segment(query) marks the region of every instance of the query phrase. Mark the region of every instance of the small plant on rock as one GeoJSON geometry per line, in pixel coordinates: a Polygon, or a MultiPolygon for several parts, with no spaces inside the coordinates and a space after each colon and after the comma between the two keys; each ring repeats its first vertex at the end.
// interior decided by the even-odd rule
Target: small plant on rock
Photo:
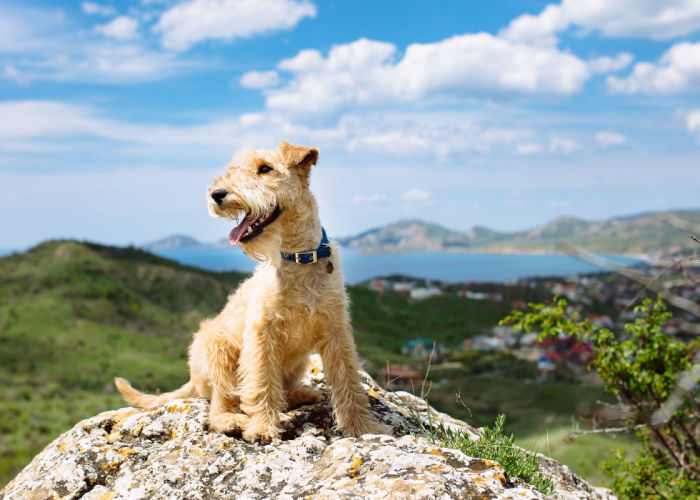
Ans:
{"type": "Polygon", "coordinates": [[[446,426],[442,423],[435,425],[430,419],[427,426],[423,425],[421,419],[416,419],[419,423],[423,436],[432,443],[461,451],[468,456],[498,462],[509,476],[519,478],[531,485],[544,494],[552,494],[554,490],[554,484],[551,479],[545,477],[540,469],[538,461],[534,453],[525,450],[514,445],[514,435],[502,433],[506,418],[504,414],[499,414],[493,426],[483,428],[481,437],[477,440],[472,440],[467,432],[463,430],[455,430],[446,426]]]}

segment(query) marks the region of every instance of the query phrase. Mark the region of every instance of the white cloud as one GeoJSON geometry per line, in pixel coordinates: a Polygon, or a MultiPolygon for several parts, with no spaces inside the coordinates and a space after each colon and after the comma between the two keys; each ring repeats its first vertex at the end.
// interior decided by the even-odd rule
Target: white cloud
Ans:
{"type": "Polygon", "coordinates": [[[521,42],[545,45],[556,45],[557,41],[556,33],[564,30],[569,26],[569,21],[565,13],[560,6],[551,4],[546,7],[539,15],[524,14],[511,21],[508,27],[501,30],[499,36],[514,42],[521,42]]]}
{"type": "Polygon", "coordinates": [[[557,42],[556,34],[565,30],[572,25],[591,31],[598,31],[606,37],[647,37],[655,39],[668,39],[692,33],[700,28],[700,0],[600,0],[594,1],[564,0],[560,3],[547,5],[538,15],[524,14],[513,20],[499,35],[509,40],[543,44],[553,44],[557,42]]]}
{"type": "Polygon", "coordinates": [[[608,73],[618,71],[628,66],[633,60],[632,54],[623,52],[613,57],[609,56],[603,56],[593,59],[588,62],[588,66],[591,72],[596,73],[608,73]]]}
{"type": "Polygon", "coordinates": [[[274,31],[290,29],[298,24],[305,17],[316,17],[316,8],[309,0],[267,0],[263,2],[256,0],[189,0],[172,7],[162,14],[154,28],[161,36],[162,45],[168,49],[185,50],[196,43],[209,39],[232,40],[238,38],[243,38],[274,31]]]}
{"type": "Polygon", "coordinates": [[[269,71],[251,71],[244,74],[240,80],[240,86],[247,88],[252,88],[256,89],[272,87],[277,85],[280,81],[278,73],[273,70],[269,71]]]}
{"type": "Polygon", "coordinates": [[[65,14],[60,10],[18,7],[1,4],[2,13],[0,17],[0,54],[10,54],[14,55],[47,50],[56,47],[50,43],[51,38],[55,38],[60,29],[64,27],[66,19],[65,14]]]}
{"type": "Polygon", "coordinates": [[[527,155],[536,154],[542,152],[543,148],[541,144],[537,143],[524,143],[522,144],[518,144],[516,148],[516,153],[520,155],[527,155]]]}
{"type": "Polygon", "coordinates": [[[595,136],[597,143],[603,148],[608,148],[624,144],[627,140],[625,136],[616,132],[610,131],[599,131],[595,136]]]}
{"type": "Polygon", "coordinates": [[[347,115],[340,118],[336,129],[342,132],[347,142],[346,149],[350,152],[368,152],[396,156],[426,156],[444,160],[466,152],[474,152],[487,153],[501,146],[525,139],[531,135],[532,131],[523,127],[483,124],[480,118],[457,112],[450,113],[394,113],[347,115]]]}
{"type": "Polygon", "coordinates": [[[119,40],[129,40],[138,36],[138,20],[127,16],[118,16],[111,21],[103,25],[100,25],[95,28],[97,32],[109,37],[119,40]]]}
{"type": "Polygon", "coordinates": [[[80,138],[89,137],[116,141],[155,145],[213,145],[229,143],[234,135],[243,129],[239,120],[222,121],[203,125],[187,126],[171,126],[154,123],[148,124],[141,124],[103,118],[93,108],[57,101],[0,101],[0,115],[7,119],[0,122],[0,149],[13,149],[14,144],[27,144],[30,151],[38,142],[49,143],[54,140],[65,142],[67,138],[80,138]]]}
{"type": "Polygon", "coordinates": [[[687,113],[685,117],[686,127],[689,132],[694,133],[698,141],[700,142],[700,109],[694,109],[687,113]]]}
{"type": "Polygon", "coordinates": [[[49,55],[41,53],[32,54],[5,65],[4,76],[20,83],[28,83],[32,81],[50,81],[133,84],[166,78],[184,69],[196,68],[199,64],[180,60],[172,53],[148,49],[138,42],[125,44],[102,40],[80,45],[76,40],[75,45],[69,44],[56,50],[49,55]]]}
{"type": "Polygon", "coordinates": [[[581,145],[573,139],[551,136],[549,146],[549,151],[553,153],[564,154],[570,154],[581,149],[582,149],[581,145]]]}
{"type": "Polygon", "coordinates": [[[633,94],[639,93],[652,94],[666,94],[692,91],[700,89],[700,42],[695,43],[683,42],[674,45],[662,55],[658,63],[643,62],[635,64],[632,72],[627,78],[622,78],[610,76],[607,80],[608,87],[611,92],[633,94]]]}
{"type": "Polygon", "coordinates": [[[360,193],[353,197],[353,204],[358,205],[373,204],[383,202],[388,200],[388,196],[382,193],[378,193],[364,194],[360,193]]]}
{"type": "Polygon", "coordinates": [[[84,13],[92,15],[98,15],[107,17],[116,14],[116,9],[111,6],[99,4],[92,2],[83,2],[81,5],[84,13]]]}
{"type": "Polygon", "coordinates": [[[555,198],[549,200],[548,204],[550,207],[559,208],[565,208],[570,206],[570,202],[568,200],[564,200],[555,198]]]}
{"type": "Polygon", "coordinates": [[[396,60],[397,48],[390,43],[361,39],[351,43],[334,46],[325,58],[317,50],[303,50],[293,58],[280,62],[277,69],[291,73],[295,76],[287,86],[267,92],[267,105],[271,108],[322,112],[334,110],[347,105],[415,101],[437,96],[446,99],[477,97],[497,97],[531,95],[553,95],[566,96],[579,92],[589,76],[587,65],[576,56],[550,47],[540,47],[506,41],[486,33],[457,35],[435,43],[408,45],[401,60],[396,60]]]}
{"type": "Polygon", "coordinates": [[[400,195],[400,199],[404,201],[411,202],[427,201],[431,197],[431,193],[427,191],[415,188],[413,188],[404,192],[400,195]]]}
{"type": "Polygon", "coordinates": [[[152,49],[143,41],[124,41],[123,39],[135,34],[137,19],[122,17],[97,29],[112,37],[116,36],[121,40],[107,40],[97,34],[95,30],[77,31],[66,21],[64,12],[47,9],[3,8],[3,14],[0,18],[0,67],[5,78],[24,84],[34,81],[61,81],[103,83],[136,83],[168,77],[181,70],[196,67],[194,63],[184,61],[169,51],[152,49]]]}
{"type": "Polygon", "coordinates": [[[289,121],[277,115],[246,114],[235,117],[185,125],[172,125],[154,122],[138,123],[112,119],[92,107],[57,101],[26,100],[22,101],[0,101],[0,150],[11,151],[33,151],[38,148],[42,150],[80,148],[85,144],[98,145],[97,139],[128,145],[136,145],[161,151],[182,147],[224,148],[230,152],[246,145],[277,147],[269,142],[271,137],[284,137],[293,142],[304,144],[325,144],[344,145],[346,141],[345,131],[338,128],[322,128],[312,129],[289,121]]]}

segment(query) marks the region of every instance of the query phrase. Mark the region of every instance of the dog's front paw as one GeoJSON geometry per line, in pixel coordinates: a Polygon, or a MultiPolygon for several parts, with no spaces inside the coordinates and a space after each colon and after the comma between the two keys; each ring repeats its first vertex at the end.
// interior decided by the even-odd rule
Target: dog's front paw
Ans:
{"type": "Polygon", "coordinates": [[[256,442],[264,444],[269,444],[272,440],[279,439],[280,431],[276,426],[252,423],[243,431],[242,435],[243,439],[251,443],[256,442]]]}
{"type": "Polygon", "coordinates": [[[217,432],[228,433],[228,432],[237,433],[241,431],[246,425],[249,419],[245,414],[225,412],[224,413],[214,414],[209,416],[210,425],[213,430],[217,432]]]}

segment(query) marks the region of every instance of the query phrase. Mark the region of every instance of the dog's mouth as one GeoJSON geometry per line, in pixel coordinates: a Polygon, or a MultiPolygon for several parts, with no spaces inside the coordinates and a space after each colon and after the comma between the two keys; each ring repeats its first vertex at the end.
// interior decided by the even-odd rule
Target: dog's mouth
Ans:
{"type": "Polygon", "coordinates": [[[250,214],[246,214],[242,221],[234,228],[232,230],[229,235],[229,242],[232,246],[236,246],[240,242],[245,242],[250,240],[262,233],[263,229],[275,220],[279,215],[281,211],[280,207],[276,206],[273,212],[268,215],[261,216],[256,219],[253,219],[250,214]]]}

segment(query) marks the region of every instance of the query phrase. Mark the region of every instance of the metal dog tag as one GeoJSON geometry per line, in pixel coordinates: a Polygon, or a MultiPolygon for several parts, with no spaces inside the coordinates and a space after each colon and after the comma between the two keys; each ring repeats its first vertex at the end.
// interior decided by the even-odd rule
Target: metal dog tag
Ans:
{"type": "Polygon", "coordinates": [[[331,260],[329,260],[326,267],[327,271],[329,274],[333,272],[334,270],[334,266],[331,260]]]}

